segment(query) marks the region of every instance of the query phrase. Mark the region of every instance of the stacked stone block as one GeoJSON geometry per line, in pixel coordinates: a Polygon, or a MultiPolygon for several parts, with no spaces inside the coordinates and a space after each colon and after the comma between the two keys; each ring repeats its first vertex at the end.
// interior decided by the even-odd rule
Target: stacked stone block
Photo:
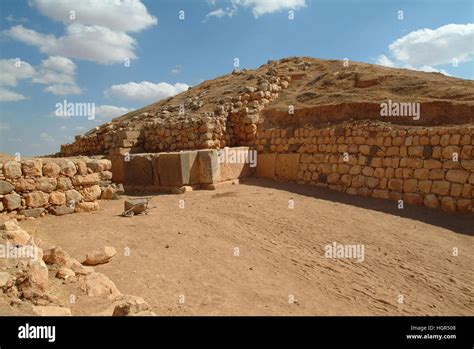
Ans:
{"type": "Polygon", "coordinates": [[[0,212],[11,215],[15,215],[19,219],[42,216],[48,213],[60,215],[76,212],[92,211],[98,209],[98,199],[110,199],[113,187],[111,183],[112,174],[110,161],[105,159],[92,159],[83,157],[79,159],[60,159],[40,158],[18,161],[13,160],[2,162],[0,166],[0,212]]]}
{"type": "Polygon", "coordinates": [[[406,127],[377,122],[352,122],[320,128],[305,127],[294,129],[268,129],[257,132],[256,148],[259,152],[257,174],[263,177],[276,178],[312,184],[345,192],[349,194],[403,201],[408,204],[423,205],[433,208],[440,208],[446,211],[469,213],[474,212],[473,188],[474,184],[474,125],[463,125],[440,127],[406,127]]]}

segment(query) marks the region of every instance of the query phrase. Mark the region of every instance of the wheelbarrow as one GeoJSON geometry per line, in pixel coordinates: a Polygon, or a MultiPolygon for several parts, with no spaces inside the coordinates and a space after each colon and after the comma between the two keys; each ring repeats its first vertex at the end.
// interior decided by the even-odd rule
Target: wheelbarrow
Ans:
{"type": "Polygon", "coordinates": [[[122,216],[127,217],[131,217],[135,215],[142,214],[148,214],[149,206],[149,202],[152,198],[136,198],[132,199],[129,199],[124,201],[124,211],[122,212],[122,216]]]}

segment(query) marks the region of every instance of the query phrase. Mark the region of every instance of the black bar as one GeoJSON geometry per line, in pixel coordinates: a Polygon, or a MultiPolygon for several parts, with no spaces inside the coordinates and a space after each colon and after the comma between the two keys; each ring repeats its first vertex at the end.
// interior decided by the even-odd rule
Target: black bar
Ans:
{"type": "Polygon", "coordinates": [[[73,345],[118,345],[157,344],[152,347],[167,343],[216,343],[221,344],[244,343],[305,343],[312,347],[340,347],[340,345],[363,345],[376,344],[383,347],[414,348],[426,347],[433,348],[474,348],[473,317],[125,317],[0,317],[0,349],[29,346],[34,347],[65,347],[73,345]],[[55,326],[55,342],[49,342],[47,338],[39,339],[19,339],[19,326],[27,326],[55,326]],[[408,339],[407,335],[431,336],[436,335],[455,335],[456,339],[442,338],[408,339]]]}

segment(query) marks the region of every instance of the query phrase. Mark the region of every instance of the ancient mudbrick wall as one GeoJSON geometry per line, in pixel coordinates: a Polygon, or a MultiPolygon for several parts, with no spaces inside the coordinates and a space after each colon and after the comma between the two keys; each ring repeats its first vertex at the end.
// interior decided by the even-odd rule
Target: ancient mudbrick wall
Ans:
{"type": "Polygon", "coordinates": [[[98,199],[111,199],[116,189],[112,182],[111,161],[103,159],[93,159],[82,157],[75,159],[54,159],[48,158],[17,161],[0,161],[0,212],[10,215],[14,215],[18,219],[23,219],[27,217],[38,217],[49,213],[57,215],[95,210],[99,209],[98,199]]]}
{"type": "Polygon", "coordinates": [[[408,204],[423,205],[432,208],[439,208],[451,212],[457,211],[465,213],[474,213],[473,187],[474,183],[474,124],[439,127],[406,127],[372,121],[347,123],[319,128],[308,127],[293,129],[268,129],[257,133],[256,147],[259,152],[257,171],[259,176],[312,184],[345,192],[349,194],[403,201],[408,204]]]}

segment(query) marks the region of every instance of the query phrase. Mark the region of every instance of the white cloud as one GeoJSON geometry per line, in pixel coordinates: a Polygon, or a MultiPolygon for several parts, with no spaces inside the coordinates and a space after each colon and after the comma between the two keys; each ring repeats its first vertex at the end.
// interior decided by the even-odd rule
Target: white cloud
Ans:
{"type": "Polygon", "coordinates": [[[13,59],[0,59],[0,86],[16,86],[18,81],[18,80],[27,79],[33,77],[35,73],[35,69],[28,63],[24,61],[18,61],[12,58],[13,59]]]}
{"type": "Polygon", "coordinates": [[[43,90],[57,95],[79,94],[83,91],[76,85],[75,78],[75,74],[76,66],[73,61],[65,57],[56,56],[52,56],[47,59],[42,61],[38,71],[32,81],[35,83],[45,84],[50,85],[43,90]]]}
{"type": "Polygon", "coordinates": [[[97,117],[108,119],[112,119],[119,116],[123,115],[131,111],[133,109],[129,109],[124,107],[120,107],[109,105],[102,105],[95,108],[95,113],[97,117]]]}
{"type": "Polygon", "coordinates": [[[433,30],[429,29],[422,29],[414,31],[394,41],[394,42],[388,46],[395,59],[389,58],[383,54],[378,56],[376,60],[376,64],[388,67],[402,68],[426,72],[437,72],[449,76],[446,70],[435,67],[441,65],[459,63],[471,61],[474,57],[474,47],[472,44],[474,41],[474,24],[449,24],[433,30]]]}
{"type": "Polygon", "coordinates": [[[44,91],[47,92],[57,95],[63,96],[66,95],[77,95],[82,93],[82,91],[77,85],[73,84],[54,84],[45,88],[44,91]]]}
{"type": "Polygon", "coordinates": [[[55,141],[53,137],[48,134],[44,132],[40,134],[40,139],[45,142],[49,143],[53,143],[55,141]]]}
{"type": "Polygon", "coordinates": [[[0,130],[5,131],[11,130],[10,129],[10,128],[9,124],[2,122],[0,122],[0,130]]]}
{"type": "Polygon", "coordinates": [[[67,24],[74,23],[78,23],[88,25],[98,25],[109,28],[116,31],[127,32],[137,32],[149,27],[157,24],[157,19],[148,13],[147,8],[138,0],[126,0],[122,1],[112,0],[86,0],[76,1],[73,3],[65,1],[33,0],[34,4],[42,14],[56,20],[67,24]],[[73,20],[70,19],[71,11],[74,11],[75,17],[73,20]]]}
{"type": "MultiPolygon", "coordinates": [[[[284,10],[296,10],[306,6],[306,0],[231,0],[231,6],[223,8],[218,8],[208,13],[205,18],[204,23],[212,17],[219,18],[227,17],[232,18],[237,12],[239,7],[251,9],[255,19],[263,15],[278,12],[284,10]]],[[[217,1],[207,1],[211,5],[215,5],[217,1]]]]}
{"type": "Polygon", "coordinates": [[[268,14],[285,10],[296,10],[306,6],[305,0],[232,0],[232,3],[246,8],[251,8],[255,19],[265,14],[268,14]]]}
{"type": "Polygon", "coordinates": [[[474,24],[450,24],[434,29],[422,29],[414,31],[398,39],[388,46],[390,50],[396,59],[406,64],[417,66],[433,66],[452,63],[455,58],[459,62],[466,62],[472,60],[474,55],[474,24]]]}
{"type": "Polygon", "coordinates": [[[136,40],[124,32],[114,31],[108,28],[97,25],[87,26],[77,23],[67,26],[65,35],[58,38],[50,34],[43,34],[19,25],[13,27],[2,33],[8,37],[36,47],[42,52],[54,56],[60,56],[88,60],[102,64],[121,63],[127,58],[132,59],[136,58],[134,51],[136,47],[136,40]]]}
{"type": "Polygon", "coordinates": [[[148,81],[143,81],[139,83],[131,82],[125,84],[113,85],[105,91],[106,96],[110,97],[114,97],[130,101],[148,102],[157,101],[177,94],[187,90],[189,85],[182,83],[170,84],[165,82],[161,82],[156,84],[148,81]]]}
{"type": "Polygon", "coordinates": [[[379,55],[377,59],[376,64],[381,65],[387,67],[396,67],[396,64],[392,61],[385,55],[381,54],[383,55],[379,55]]]}
{"type": "Polygon", "coordinates": [[[204,21],[206,21],[210,18],[213,17],[220,18],[227,17],[231,18],[236,14],[237,10],[237,8],[235,7],[228,7],[224,9],[223,8],[219,8],[208,13],[206,16],[204,21]]]}
{"type": "Polygon", "coordinates": [[[23,100],[28,98],[24,96],[23,95],[10,90],[2,87],[0,87],[0,102],[13,102],[23,100]]]}

